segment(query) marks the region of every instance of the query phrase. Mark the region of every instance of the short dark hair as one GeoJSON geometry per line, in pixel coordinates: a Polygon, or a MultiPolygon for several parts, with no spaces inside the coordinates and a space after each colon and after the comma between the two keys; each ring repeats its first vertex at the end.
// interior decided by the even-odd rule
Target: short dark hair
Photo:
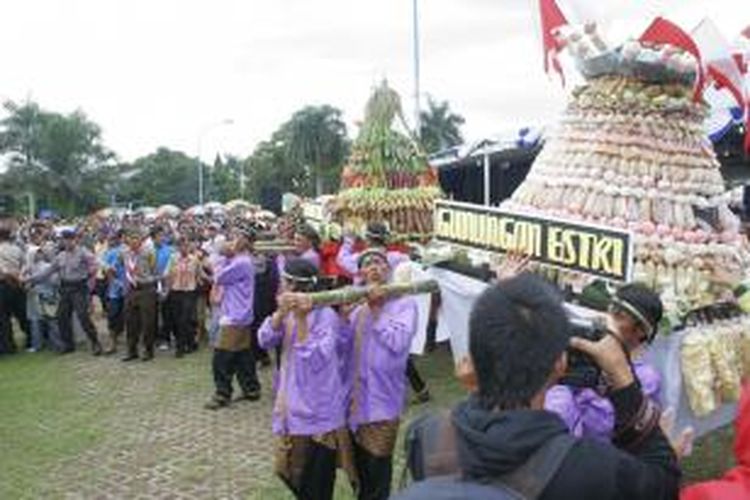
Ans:
{"type": "Polygon", "coordinates": [[[387,241],[389,236],[389,232],[387,227],[384,222],[376,221],[368,224],[366,230],[366,239],[373,244],[381,245],[385,245],[387,241]]]}
{"type": "Polygon", "coordinates": [[[312,225],[308,224],[303,224],[298,228],[296,232],[310,241],[313,248],[317,250],[320,245],[320,237],[318,232],[312,225]]]}
{"type": "Polygon", "coordinates": [[[555,362],[568,345],[570,333],[569,323],[559,293],[550,285],[540,278],[530,274],[524,274],[492,286],[484,291],[473,306],[469,322],[469,347],[478,382],[480,404],[487,409],[515,409],[528,407],[531,400],[543,387],[551,374],[555,362]]]}

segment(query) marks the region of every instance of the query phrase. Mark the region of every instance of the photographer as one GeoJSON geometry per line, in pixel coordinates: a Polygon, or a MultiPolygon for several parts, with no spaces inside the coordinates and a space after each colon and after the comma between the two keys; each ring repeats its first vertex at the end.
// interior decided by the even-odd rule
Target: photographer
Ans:
{"type": "MultiPolygon", "coordinates": [[[[616,333],[628,353],[634,374],[645,396],[659,403],[661,378],[657,370],[642,359],[645,347],[655,338],[662,315],[662,305],[658,295],[643,285],[631,284],[619,288],[610,302],[606,328],[616,333]]],[[[560,416],[575,437],[590,437],[607,441],[611,440],[614,423],[614,409],[611,403],[601,391],[607,388],[578,386],[583,384],[570,384],[564,381],[551,388],[546,394],[544,408],[560,416]]]]}
{"type": "Polygon", "coordinates": [[[614,499],[656,499],[677,498],[680,473],[675,453],[659,427],[660,410],[643,392],[633,372],[622,342],[615,334],[608,334],[596,342],[570,337],[570,326],[560,299],[548,285],[531,275],[524,274],[488,288],[475,303],[469,322],[470,348],[478,390],[455,408],[447,419],[433,416],[416,420],[407,432],[407,462],[414,478],[423,479],[396,497],[401,499],[516,498],[562,499],[579,498],[614,499]],[[613,445],[590,439],[574,439],[559,416],[543,409],[545,393],[567,373],[567,347],[586,353],[600,367],[609,384],[607,396],[614,409],[613,445]]]}

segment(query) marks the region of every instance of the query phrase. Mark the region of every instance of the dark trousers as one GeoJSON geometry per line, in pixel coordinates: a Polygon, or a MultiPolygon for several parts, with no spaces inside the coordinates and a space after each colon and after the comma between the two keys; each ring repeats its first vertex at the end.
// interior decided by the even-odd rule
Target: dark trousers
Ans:
{"type": "Polygon", "coordinates": [[[232,395],[232,380],[236,374],[241,390],[245,393],[256,391],[260,389],[260,385],[257,376],[256,368],[251,349],[246,349],[238,351],[231,351],[215,349],[212,363],[215,386],[217,396],[229,400],[232,395]]]}
{"type": "Polygon", "coordinates": [[[57,315],[61,339],[65,350],[71,351],[75,349],[73,326],[73,312],[77,316],[82,327],[93,347],[99,344],[97,332],[91,319],[90,314],[90,310],[89,289],[85,280],[78,282],[63,282],[60,291],[60,300],[58,308],[57,315]]]}
{"type": "Polygon", "coordinates": [[[409,381],[410,385],[415,392],[419,393],[426,389],[426,384],[419,373],[413,360],[411,356],[407,360],[406,370],[406,374],[409,381]]]}
{"type": "Polygon", "coordinates": [[[306,452],[306,459],[299,482],[298,488],[291,488],[296,497],[302,500],[331,500],[333,497],[336,475],[337,457],[337,452],[321,444],[317,443],[310,439],[306,452]]]}
{"type": "Polygon", "coordinates": [[[157,340],[161,343],[170,343],[173,337],[176,341],[177,335],[176,329],[177,325],[177,317],[175,313],[175,306],[172,291],[162,300],[157,300],[158,308],[158,315],[156,319],[158,323],[158,326],[156,332],[157,340]]]}
{"type": "Polygon", "coordinates": [[[156,314],[156,290],[155,286],[143,286],[130,291],[125,300],[126,332],[129,354],[133,355],[137,355],[139,341],[142,342],[143,349],[149,356],[153,354],[154,346],[156,322],[155,318],[156,314]]]}
{"type": "Polygon", "coordinates": [[[10,353],[15,351],[16,347],[13,335],[11,318],[15,317],[25,335],[26,348],[31,346],[31,333],[26,311],[26,299],[24,290],[20,287],[4,281],[0,281],[0,353],[10,353]]]}
{"type": "Polygon", "coordinates": [[[196,346],[196,317],[197,299],[196,292],[192,291],[171,291],[167,300],[170,304],[170,308],[174,319],[174,333],[177,351],[184,352],[192,351],[196,346]]]}
{"type": "Polygon", "coordinates": [[[118,336],[124,331],[125,310],[125,301],[124,297],[119,297],[117,298],[107,298],[107,308],[106,306],[108,328],[110,332],[118,336]]]}
{"type": "Polygon", "coordinates": [[[112,297],[107,299],[107,305],[106,309],[109,334],[110,336],[108,350],[114,352],[117,348],[118,341],[122,334],[125,328],[125,297],[112,297]]]}
{"type": "Polygon", "coordinates": [[[387,500],[390,496],[390,492],[392,477],[392,456],[384,457],[378,457],[373,455],[360,445],[352,437],[352,442],[354,454],[354,461],[358,476],[359,483],[358,500],[387,500]]]}

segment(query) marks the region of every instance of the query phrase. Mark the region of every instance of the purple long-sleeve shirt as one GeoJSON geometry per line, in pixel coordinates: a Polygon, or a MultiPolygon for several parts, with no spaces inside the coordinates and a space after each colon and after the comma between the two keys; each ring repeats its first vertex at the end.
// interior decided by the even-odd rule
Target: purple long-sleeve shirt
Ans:
{"type": "Polygon", "coordinates": [[[230,326],[246,326],[252,324],[253,320],[254,285],[255,275],[252,257],[247,254],[240,254],[233,257],[218,259],[216,263],[216,269],[214,279],[216,285],[221,286],[223,290],[220,306],[220,324],[230,326]]]}
{"type": "MultiPolygon", "coordinates": [[[[343,241],[338,253],[336,260],[337,265],[349,274],[354,277],[354,283],[357,284],[361,283],[361,278],[359,275],[358,261],[361,253],[354,251],[354,238],[346,237],[343,241]]],[[[388,261],[389,267],[392,271],[400,264],[405,261],[409,260],[409,256],[401,252],[391,251],[387,251],[386,254],[388,261]]]]}
{"type": "MultiPolygon", "coordinates": [[[[336,257],[336,263],[345,271],[353,276],[359,275],[359,267],[357,263],[362,252],[354,252],[354,239],[347,237],[344,240],[339,249],[339,253],[336,257]]],[[[409,256],[401,252],[385,252],[388,259],[388,264],[392,270],[397,268],[395,267],[403,262],[409,260],[409,256]]]]}
{"type": "MultiPolygon", "coordinates": [[[[611,441],[614,425],[614,410],[610,400],[591,389],[576,389],[561,385],[555,385],[545,395],[545,409],[555,413],[562,418],[573,435],[577,437],[591,437],[604,441],[611,441]]],[[[641,385],[642,390],[645,395],[658,403],[661,386],[661,378],[656,369],[641,360],[635,360],[633,364],[634,372],[641,385]]]]}
{"type": "Polygon", "coordinates": [[[341,323],[337,314],[329,306],[312,310],[307,317],[308,336],[303,343],[298,340],[298,328],[295,321],[289,340],[283,341],[288,328],[287,323],[293,316],[288,314],[277,330],[273,328],[271,317],[266,318],[258,332],[259,345],[265,349],[287,345],[289,350],[283,353],[278,380],[279,384],[276,394],[277,401],[274,406],[272,427],[275,434],[292,435],[315,435],[341,428],[345,425],[346,397],[338,361],[338,344],[341,339],[341,323]]]}
{"type": "Polygon", "coordinates": [[[396,419],[402,414],[406,387],[406,365],[412,339],[415,333],[417,322],[417,304],[410,296],[386,301],[376,317],[366,305],[360,305],[351,312],[343,330],[348,340],[345,351],[342,368],[348,375],[346,382],[347,390],[353,400],[348,419],[349,426],[355,431],[362,424],[396,419]],[[359,354],[355,353],[357,330],[361,314],[365,314],[359,348],[359,354]],[[354,362],[358,357],[358,367],[354,362]]]}

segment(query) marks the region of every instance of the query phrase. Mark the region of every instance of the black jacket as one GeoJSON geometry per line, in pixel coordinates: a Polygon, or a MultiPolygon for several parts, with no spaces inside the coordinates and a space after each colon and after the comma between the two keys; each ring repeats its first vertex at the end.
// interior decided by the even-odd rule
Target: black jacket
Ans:
{"type": "MultiPolygon", "coordinates": [[[[491,412],[481,409],[474,398],[470,398],[454,409],[452,419],[456,432],[456,443],[462,479],[446,483],[445,479],[433,478],[415,484],[394,498],[403,500],[420,499],[439,500],[465,498],[477,499],[492,498],[490,487],[479,484],[512,471],[522,465],[536,449],[556,435],[569,432],[562,420],[553,413],[539,410],[525,410],[501,412],[491,412]]],[[[578,439],[568,453],[561,466],[543,491],[540,500],[603,500],[614,499],[633,500],[678,498],[680,472],[675,456],[668,441],[658,427],[646,436],[635,449],[626,452],[610,444],[590,439],[578,439]]],[[[639,389],[634,385],[611,397],[617,415],[625,412],[617,410],[633,403],[640,395],[639,389]]]]}

